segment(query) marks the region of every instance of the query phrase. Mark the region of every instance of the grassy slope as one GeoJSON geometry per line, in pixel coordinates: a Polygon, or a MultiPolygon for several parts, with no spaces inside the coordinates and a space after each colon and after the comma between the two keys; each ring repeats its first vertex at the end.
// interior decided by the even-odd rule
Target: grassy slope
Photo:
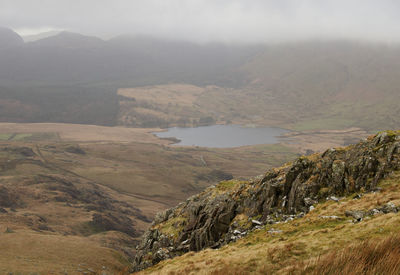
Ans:
{"type": "Polygon", "coordinates": [[[1,226],[0,241],[2,248],[0,260],[0,272],[4,274],[13,271],[19,274],[30,274],[34,271],[40,274],[78,274],[82,271],[88,272],[92,270],[99,273],[103,272],[103,265],[105,271],[115,275],[126,267],[127,261],[121,254],[112,249],[102,246],[98,241],[94,241],[88,238],[77,236],[64,236],[56,234],[46,234],[29,230],[18,230],[13,233],[3,233],[5,229],[1,226]]]}
{"type": "Polygon", "coordinates": [[[389,202],[400,205],[400,172],[396,172],[380,182],[381,192],[365,194],[361,199],[353,199],[352,196],[344,198],[340,202],[328,201],[317,205],[315,209],[302,218],[285,223],[271,225],[267,225],[262,229],[254,231],[247,236],[235,242],[216,250],[208,249],[197,253],[191,252],[179,257],[162,262],[138,274],[267,274],[271,273],[284,274],[291,272],[309,274],[314,270],[318,270],[318,261],[319,256],[365,240],[385,238],[391,234],[399,232],[398,228],[400,224],[400,215],[393,213],[376,215],[365,219],[359,223],[354,223],[343,213],[347,210],[369,210],[389,202]],[[338,216],[339,219],[327,219],[322,216],[338,216]],[[280,233],[269,233],[271,229],[283,231],[280,233]]]}
{"type": "MultiPolygon", "coordinates": [[[[121,232],[98,230],[90,225],[94,211],[86,207],[95,204],[92,195],[95,189],[97,193],[106,191],[110,197],[116,196],[112,191],[93,185],[87,181],[59,170],[49,164],[42,161],[38,155],[26,156],[20,148],[29,148],[29,145],[20,142],[16,144],[0,144],[0,185],[1,189],[0,242],[2,249],[0,253],[0,273],[15,272],[19,274],[29,274],[34,271],[43,274],[53,273],[58,274],[65,272],[69,274],[75,274],[79,270],[87,271],[89,269],[101,272],[104,266],[107,272],[115,273],[123,270],[128,262],[128,257],[121,249],[114,249],[118,246],[124,249],[129,249],[135,239],[121,232]],[[65,201],[62,197],[75,196],[81,196],[71,184],[78,188],[78,192],[86,192],[87,200],[82,201],[73,199],[65,201]]],[[[139,221],[138,228],[143,227],[139,221]]],[[[117,206],[114,200],[112,207],[117,206]]],[[[32,152],[37,152],[34,147],[32,152]]],[[[121,202],[122,198],[116,198],[121,202]]]]}
{"type": "MultiPolygon", "coordinates": [[[[5,134],[0,146],[0,186],[4,186],[14,194],[20,194],[12,198],[22,203],[5,208],[9,213],[0,213],[0,245],[7,248],[0,252],[0,271],[12,271],[24,274],[33,271],[42,273],[67,271],[70,275],[76,273],[79,268],[85,271],[89,268],[100,272],[103,266],[114,275],[128,266],[128,257],[120,249],[133,249],[135,240],[117,231],[102,232],[90,224],[93,212],[86,210],[85,205],[57,201],[56,197],[63,196],[63,189],[51,189],[53,185],[50,179],[48,184],[38,183],[44,176],[52,176],[67,180],[77,185],[93,182],[99,184],[97,188],[116,200],[125,202],[141,210],[143,214],[150,218],[156,213],[210,185],[214,181],[200,180],[198,175],[208,175],[214,170],[232,171],[235,176],[246,177],[250,174],[257,174],[269,167],[284,162],[295,155],[292,149],[280,145],[247,147],[234,149],[209,150],[204,148],[173,148],[155,144],[106,142],[65,142],[56,134],[27,133],[5,134]],[[14,152],[14,148],[30,147],[36,155],[29,158],[14,152]],[[82,148],[85,154],[68,152],[72,148],[82,148]],[[5,233],[8,227],[14,233],[5,233]],[[201,157],[206,163],[206,167],[202,162],[201,157]],[[40,217],[44,218],[45,222],[41,221],[40,217]]],[[[132,217],[135,221],[135,228],[140,231],[147,227],[148,223],[132,217]]]]}

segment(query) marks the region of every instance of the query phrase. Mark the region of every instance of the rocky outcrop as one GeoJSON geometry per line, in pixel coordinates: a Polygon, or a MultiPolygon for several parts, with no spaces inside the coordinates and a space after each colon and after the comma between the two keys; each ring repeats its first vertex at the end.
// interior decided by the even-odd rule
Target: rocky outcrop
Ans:
{"type": "MultiPolygon", "coordinates": [[[[267,223],[276,223],[300,217],[312,209],[314,204],[327,199],[338,200],[338,197],[357,192],[366,192],[375,190],[380,179],[392,171],[400,168],[400,141],[399,132],[383,132],[360,143],[345,148],[329,149],[322,154],[299,158],[293,162],[280,168],[270,170],[264,175],[249,181],[225,181],[215,186],[209,188],[200,194],[192,197],[175,207],[157,215],[151,227],[144,235],[141,243],[137,248],[137,253],[132,270],[137,271],[153,265],[165,259],[171,258],[190,251],[197,251],[207,248],[216,248],[242,237],[254,228],[258,228],[267,223]]],[[[360,220],[366,214],[349,212],[348,215],[360,220]]],[[[385,211],[385,207],[376,211],[385,211]]]]}

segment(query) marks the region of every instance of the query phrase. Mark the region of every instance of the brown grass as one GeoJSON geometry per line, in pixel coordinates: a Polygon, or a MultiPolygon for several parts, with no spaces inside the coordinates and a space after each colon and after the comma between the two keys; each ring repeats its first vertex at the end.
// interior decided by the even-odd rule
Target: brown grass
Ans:
{"type": "Polygon", "coordinates": [[[42,133],[56,133],[62,141],[98,142],[110,141],[115,142],[140,142],[145,143],[168,144],[168,142],[155,137],[151,132],[156,131],[160,131],[160,129],[143,129],[135,128],[113,127],[90,125],[56,123],[55,123],[0,123],[0,134],[10,134],[17,133],[21,134],[42,133]]]}
{"type": "Polygon", "coordinates": [[[80,274],[79,270],[81,269],[85,271],[89,268],[101,274],[103,267],[106,267],[106,271],[112,274],[117,274],[126,267],[127,263],[121,256],[111,249],[102,246],[97,242],[87,238],[76,236],[63,236],[56,234],[45,234],[28,230],[15,230],[15,233],[3,233],[5,228],[1,225],[0,243],[1,247],[0,258],[0,274],[7,274],[14,271],[14,274],[32,274],[29,272],[36,272],[40,274],[69,274],[80,274]]]}
{"type": "Polygon", "coordinates": [[[400,274],[400,234],[398,233],[379,240],[367,240],[354,245],[349,246],[339,251],[334,251],[320,257],[313,261],[310,261],[301,273],[304,274],[344,274],[400,274]]]}

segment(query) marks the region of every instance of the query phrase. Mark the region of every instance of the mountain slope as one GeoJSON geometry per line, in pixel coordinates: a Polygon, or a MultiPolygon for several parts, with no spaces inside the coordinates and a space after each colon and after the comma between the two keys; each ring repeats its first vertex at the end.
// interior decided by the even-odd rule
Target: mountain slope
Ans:
{"type": "Polygon", "coordinates": [[[29,44],[30,45],[38,47],[38,46],[43,47],[51,47],[72,48],[95,48],[103,46],[104,41],[99,38],[90,36],[81,35],[81,34],[64,31],[60,32],[60,33],[34,41],[29,44]]]}
{"type": "MultiPolygon", "coordinates": [[[[67,170],[63,166],[59,166],[48,160],[42,148],[38,145],[21,143],[7,144],[1,143],[0,152],[0,242],[7,253],[3,253],[0,262],[0,273],[15,272],[23,274],[34,271],[46,274],[55,272],[75,274],[80,263],[85,263],[86,267],[98,271],[102,270],[102,266],[106,267],[108,272],[116,272],[122,270],[126,265],[128,259],[134,256],[134,247],[137,242],[136,238],[142,233],[141,228],[149,222],[148,218],[129,200],[124,200],[124,196],[96,182],[67,170]]],[[[87,153],[78,146],[60,146],[43,146],[49,150],[58,151],[63,150],[72,155],[83,156],[87,153]]],[[[21,138],[28,135],[19,134],[21,138]]]]}
{"type": "MultiPolygon", "coordinates": [[[[209,188],[202,193],[191,198],[175,207],[157,215],[151,227],[144,235],[133,265],[133,270],[137,271],[151,266],[163,260],[179,256],[191,251],[200,251],[207,248],[219,248],[223,251],[233,250],[236,258],[231,259],[237,266],[243,259],[240,254],[255,258],[257,253],[264,253],[270,263],[269,267],[283,268],[284,264],[274,264],[282,255],[275,260],[270,249],[282,253],[281,246],[289,245],[288,251],[299,251],[302,260],[315,256],[333,247],[339,247],[348,244],[355,235],[362,239],[378,228],[370,228],[366,225],[347,227],[349,218],[356,224],[364,219],[371,219],[382,227],[382,232],[395,232],[393,226],[400,220],[398,216],[392,214],[393,221],[383,225],[386,213],[398,213],[400,200],[398,182],[398,174],[393,174],[391,179],[382,182],[388,186],[376,195],[368,192],[380,190],[378,183],[388,175],[400,168],[400,132],[383,132],[358,144],[344,148],[330,149],[322,154],[299,158],[295,161],[277,169],[273,169],[260,178],[249,181],[230,181],[222,182],[213,188],[209,188]],[[333,229],[330,236],[324,239],[329,245],[316,241],[309,242],[308,237],[325,228],[333,229]],[[336,231],[347,232],[336,244],[332,239],[336,231]],[[246,252],[248,246],[256,245],[254,254],[246,252]],[[283,242],[279,243],[279,239],[270,237],[278,235],[283,242]],[[272,242],[264,250],[265,242],[272,242]],[[231,243],[240,240],[237,246],[231,243]],[[361,195],[353,197],[359,191],[361,195]],[[344,196],[343,200],[337,197],[344,196]],[[291,242],[285,242],[290,238],[291,242]]],[[[178,268],[170,270],[182,270],[184,262],[180,266],[178,258],[149,270],[164,273],[169,269],[168,263],[178,268]]],[[[195,255],[207,260],[218,258],[228,254],[219,254],[218,250],[207,250],[195,255]]],[[[261,259],[257,259],[257,263],[261,266],[261,259]]],[[[252,268],[264,268],[258,265],[252,268]]],[[[211,261],[210,265],[217,268],[211,261]]]]}
{"type": "Polygon", "coordinates": [[[2,27],[0,27],[0,50],[4,48],[8,48],[12,47],[19,46],[23,45],[24,42],[22,38],[16,33],[10,29],[2,27]]]}
{"type": "Polygon", "coordinates": [[[398,90],[400,83],[400,48],[396,45],[371,44],[342,41],[313,42],[312,41],[275,46],[266,46],[261,53],[251,59],[239,69],[246,77],[248,81],[246,87],[249,95],[254,92],[258,97],[254,99],[254,104],[260,101],[264,103],[265,108],[269,113],[263,116],[276,116],[283,117],[289,127],[301,130],[316,128],[339,128],[355,126],[373,130],[382,129],[382,124],[387,129],[400,127],[396,115],[400,110],[397,103],[400,99],[400,94],[398,90]]]}

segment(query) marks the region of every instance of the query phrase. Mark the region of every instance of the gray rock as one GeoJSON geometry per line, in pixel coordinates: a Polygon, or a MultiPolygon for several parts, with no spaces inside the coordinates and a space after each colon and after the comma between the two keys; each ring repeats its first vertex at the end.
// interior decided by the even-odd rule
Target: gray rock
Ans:
{"type": "Polygon", "coordinates": [[[376,215],[380,213],[381,213],[381,211],[377,209],[374,209],[370,210],[370,215],[376,215]]]}
{"type": "Polygon", "coordinates": [[[348,210],[344,212],[346,213],[344,214],[348,217],[350,216],[354,218],[356,220],[354,221],[360,222],[365,217],[366,213],[364,211],[358,210],[353,211],[348,210]]]}
{"type": "Polygon", "coordinates": [[[387,213],[394,213],[392,212],[396,213],[398,210],[395,204],[391,202],[389,202],[379,209],[381,211],[386,214],[387,213]]]}
{"type": "Polygon", "coordinates": [[[262,225],[262,223],[260,221],[256,220],[252,219],[254,220],[251,220],[252,224],[257,225],[262,225]]]}
{"type": "Polygon", "coordinates": [[[181,241],[181,245],[185,245],[189,243],[191,241],[188,239],[186,240],[182,242],[181,241]]]}
{"type": "Polygon", "coordinates": [[[340,200],[340,199],[334,196],[331,196],[327,198],[327,200],[331,200],[337,202],[341,201],[340,200]]]}
{"type": "Polygon", "coordinates": [[[278,234],[282,233],[282,230],[278,230],[271,228],[271,229],[267,231],[267,233],[272,234],[278,234]]]}

